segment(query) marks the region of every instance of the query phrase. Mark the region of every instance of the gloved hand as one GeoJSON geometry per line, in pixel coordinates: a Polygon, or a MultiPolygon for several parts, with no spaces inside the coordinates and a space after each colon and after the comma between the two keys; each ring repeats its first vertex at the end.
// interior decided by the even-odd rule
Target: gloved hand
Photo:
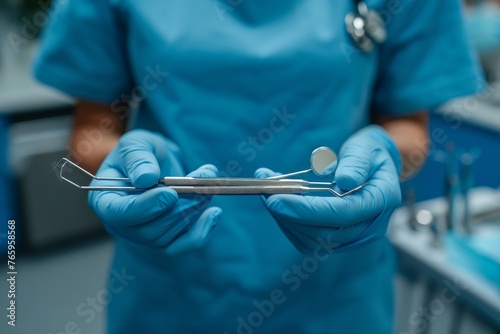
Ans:
{"type": "MultiPolygon", "coordinates": [[[[401,194],[399,181],[400,159],[398,151],[395,145],[384,130],[380,126],[371,125],[354,134],[345,142],[340,151],[338,165],[334,176],[340,189],[350,190],[368,181],[367,185],[362,189],[343,198],[332,196],[273,195],[267,198],[263,198],[265,205],[289,240],[303,253],[311,253],[320,245],[329,247],[333,249],[348,249],[375,240],[384,236],[389,218],[401,201],[401,194]]],[[[256,177],[265,178],[276,174],[268,169],[262,168],[256,171],[256,177]]]]}
{"type": "MultiPolygon", "coordinates": [[[[188,198],[179,198],[175,191],[167,187],[160,186],[143,192],[97,191],[89,192],[88,202],[102,221],[107,231],[111,234],[137,244],[165,249],[166,253],[171,255],[197,248],[204,244],[210,232],[218,222],[222,211],[216,207],[208,207],[211,197],[198,195],[188,198]]],[[[178,158],[179,148],[161,135],[142,130],[135,130],[125,134],[100,166],[97,176],[120,177],[129,177],[134,186],[140,188],[149,188],[156,185],[160,176],[184,176],[185,174],[178,158]]],[[[187,175],[193,177],[216,177],[218,172],[215,166],[205,165],[187,175]]],[[[127,185],[108,181],[93,181],[91,185],[127,185]]]]}

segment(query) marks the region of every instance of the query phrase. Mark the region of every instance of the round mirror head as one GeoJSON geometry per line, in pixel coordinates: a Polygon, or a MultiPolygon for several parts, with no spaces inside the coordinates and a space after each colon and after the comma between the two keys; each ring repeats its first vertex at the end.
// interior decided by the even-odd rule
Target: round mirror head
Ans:
{"type": "Polygon", "coordinates": [[[317,175],[321,177],[327,177],[333,175],[336,169],[337,165],[337,156],[331,148],[327,147],[319,147],[312,152],[310,160],[311,170],[317,175]]]}

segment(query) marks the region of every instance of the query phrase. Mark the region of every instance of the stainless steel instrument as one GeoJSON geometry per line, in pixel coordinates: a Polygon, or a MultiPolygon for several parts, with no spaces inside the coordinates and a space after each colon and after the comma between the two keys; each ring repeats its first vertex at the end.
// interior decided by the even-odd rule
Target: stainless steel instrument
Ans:
{"type": "MultiPolygon", "coordinates": [[[[312,172],[319,176],[324,177],[332,176],[335,171],[337,163],[337,157],[334,151],[327,147],[319,147],[312,152],[310,160],[310,169],[263,179],[249,178],[204,178],[182,177],[164,177],[159,179],[156,186],[167,186],[174,190],[181,195],[197,194],[208,195],[260,195],[283,194],[304,194],[312,192],[327,192],[339,197],[344,197],[364,187],[364,184],[345,192],[334,189],[336,182],[314,182],[298,179],[289,179],[288,177],[312,172]]],[[[96,176],[64,157],[60,172],[61,179],[82,190],[95,191],[145,191],[149,189],[143,189],[132,186],[122,186],[100,185],[81,185],[64,176],[65,167],[69,164],[82,172],[96,181],[117,181],[131,183],[129,178],[108,177],[96,176]]]]}

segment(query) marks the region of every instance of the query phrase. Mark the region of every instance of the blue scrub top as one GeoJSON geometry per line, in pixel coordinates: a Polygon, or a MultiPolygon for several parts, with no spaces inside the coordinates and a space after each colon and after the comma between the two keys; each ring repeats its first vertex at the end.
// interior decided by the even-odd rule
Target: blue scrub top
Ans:
{"type": "MultiPolygon", "coordinates": [[[[186,171],[191,171],[203,164],[212,163],[226,176],[249,177],[260,166],[282,172],[306,169],[310,152],[316,147],[326,145],[337,150],[352,133],[370,123],[370,114],[397,116],[435,107],[451,98],[475,92],[481,85],[480,76],[464,39],[459,0],[421,1],[402,1],[368,0],[368,6],[381,12],[388,27],[388,41],[370,54],[364,54],[353,45],[345,29],[344,16],[353,9],[353,1],[305,0],[248,1],[204,0],[135,1],[105,0],[68,1],[58,0],[51,21],[45,32],[35,71],[40,80],[77,98],[110,103],[116,112],[123,112],[122,102],[132,97],[141,104],[136,126],[162,133],[180,146],[186,171]]],[[[351,251],[330,254],[324,249],[309,257],[300,254],[283,234],[257,197],[215,197],[213,203],[223,209],[223,218],[205,245],[199,250],[173,257],[160,250],[134,245],[118,239],[110,282],[111,300],[108,306],[109,333],[390,333],[392,329],[392,287],[393,259],[387,240],[380,240],[351,251]],[[118,290],[116,275],[123,272],[130,277],[123,289],[118,290]]]]}

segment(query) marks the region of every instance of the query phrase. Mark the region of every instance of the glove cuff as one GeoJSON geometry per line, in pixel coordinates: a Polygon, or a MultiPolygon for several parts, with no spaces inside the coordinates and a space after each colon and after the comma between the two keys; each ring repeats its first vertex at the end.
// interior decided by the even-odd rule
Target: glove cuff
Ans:
{"type": "Polygon", "coordinates": [[[386,130],[382,127],[378,125],[369,125],[360,131],[366,132],[366,135],[369,136],[372,141],[378,144],[382,144],[387,151],[390,155],[396,167],[398,175],[401,175],[402,169],[402,161],[401,156],[397,147],[395,143],[386,130]]]}

